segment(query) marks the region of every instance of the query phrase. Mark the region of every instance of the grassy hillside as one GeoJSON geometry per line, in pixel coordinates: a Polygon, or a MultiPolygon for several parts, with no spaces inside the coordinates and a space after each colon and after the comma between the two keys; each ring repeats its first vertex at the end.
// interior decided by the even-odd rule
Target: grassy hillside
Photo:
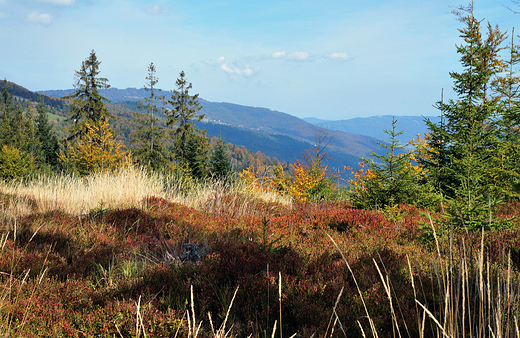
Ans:
{"type": "MultiPolygon", "coordinates": [[[[398,210],[384,212],[352,209],[347,203],[302,204],[240,184],[204,183],[198,184],[179,178],[156,176],[128,168],[117,173],[94,175],[82,180],[59,176],[18,184],[0,185],[0,335],[7,337],[254,337],[288,336],[309,337],[465,337],[518,337],[519,295],[519,249],[520,228],[517,221],[513,229],[488,231],[482,235],[463,231],[433,232],[446,220],[435,213],[429,216],[413,206],[400,206],[398,210]]],[[[495,217],[519,215],[519,204],[510,204],[494,213],[495,217]]]]}

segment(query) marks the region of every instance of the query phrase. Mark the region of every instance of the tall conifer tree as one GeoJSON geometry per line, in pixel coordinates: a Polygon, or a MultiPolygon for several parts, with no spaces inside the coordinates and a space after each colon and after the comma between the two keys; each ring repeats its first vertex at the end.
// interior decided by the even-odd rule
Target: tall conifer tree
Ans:
{"type": "Polygon", "coordinates": [[[63,99],[72,99],[71,110],[69,114],[68,120],[73,122],[73,126],[71,127],[69,139],[84,135],[87,131],[86,124],[94,125],[111,116],[104,105],[110,101],[100,95],[99,90],[109,88],[108,79],[98,77],[100,61],[98,61],[95,51],[93,49],[88,58],[82,62],[80,70],[75,72],[76,80],[74,84],[75,91],[63,99]]]}
{"type": "Polygon", "coordinates": [[[176,82],[177,89],[172,90],[171,98],[168,102],[172,109],[167,112],[167,117],[166,124],[174,129],[172,133],[174,140],[173,152],[176,159],[183,164],[187,164],[192,171],[199,172],[198,168],[205,167],[207,159],[208,140],[205,134],[205,130],[200,131],[194,121],[201,121],[205,115],[197,113],[203,108],[198,101],[198,94],[190,95],[188,90],[192,89],[192,84],[187,82],[184,71],[182,71],[176,82]]]}
{"type": "Polygon", "coordinates": [[[454,90],[459,99],[443,102],[438,102],[437,106],[443,114],[442,124],[437,124],[427,121],[432,136],[430,145],[431,153],[431,160],[425,163],[444,195],[450,199],[451,209],[459,224],[467,226],[471,223],[477,227],[482,214],[482,205],[488,207],[490,200],[497,190],[493,178],[497,174],[492,154],[497,151],[497,144],[500,140],[495,123],[502,118],[498,108],[500,97],[493,94],[492,84],[503,70],[504,65],[498,54],[502,50],[501,45],[505,38],[505,33],[487,23],[487,37],[481,34],[481,23],[473,16],[473,3],[466,7],[460,7],[456,14],[465,27],[459,30],[465,43],[457,47],[457,51],[461,56],[460,61],[463,68],[462,72],[451,72],[450,75],[454,82],[454,90]]]}
{"type": "Polygon", "coordinates": [[[225,180],[229,179],[232,173],[232,165],[229,157],[226,153],[226,149],[223,141],[220,137],[218,140],[214,150],[213,155],[210,162],[210,172],[212,176],[218,179],[225,180]]]}
{"type": "Polygon", "coordinates": [[[151,62],[148,68],[148,72],[144,89],[149,92],[149,96],[140,101],[139,109],[144,111],[144,114],[134,113],[138,127],[131,136],[134,143],[133,153],[136,160],[142,165],[146,166],[151,169],[156,170],[163,167],[167,162],[163,128],[158,118],[163,112],[163,107],[165,103],[165,95],[160,95],[161,90],[155,87],[158,82],[155,65],[151,62]]]}
{"type": "Polygon", "coordinates": [[[43,100],[41,97],[37,107],[36,127],[39,138],[41,145],[41,163],[49,165],[52,167],[56,167],[58,164],[58,158],[59,146],[57,138],[55,134],[53,133],[51,125],[49,125],[47,109],[43,100]]]}

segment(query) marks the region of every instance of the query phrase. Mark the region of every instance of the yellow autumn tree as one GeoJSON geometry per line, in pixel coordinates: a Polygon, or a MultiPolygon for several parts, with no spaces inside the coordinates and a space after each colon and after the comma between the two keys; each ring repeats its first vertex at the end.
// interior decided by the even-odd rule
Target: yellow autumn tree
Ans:
{"type": "Polygon", "coordinates": [[[66,152],[60,155],[60,160],[64,166],[71,168],[81,176],[85,176],[94,171],[111,171],[131,162],[129,152],[125,151],[122,142],[116,139],[106,118],[102,118],[98,123],[86,123],[86,134],[74,144],[67,145],[66,152]]]}
{"type": "Polygon", "coordinates": [[[312,170],[313,168],[307,165],[303,165],[298,160],[292,165],[294,170],[294,178],[291,182],[287,187],[287,192],[297,201],[307,201],[311,195],[313,189],[324,179],[326,175],[326,171],[318,171],[312,170]]]}
{"type": "Polygon", "coordinates": [[[286,174],[282,165],[278,165],[267,170],[262,171],[256,166],[251,166],[244,170],[239,175],[252,191],[272,192],[276,192],[282,195],[291,195],[295,201],[307,201],[311,195],[313,189],[326,177],[326,171],[315,172],[309,165],[303,165],[298,159],[295,163],[291,164],[294,176],[286,174]]]}

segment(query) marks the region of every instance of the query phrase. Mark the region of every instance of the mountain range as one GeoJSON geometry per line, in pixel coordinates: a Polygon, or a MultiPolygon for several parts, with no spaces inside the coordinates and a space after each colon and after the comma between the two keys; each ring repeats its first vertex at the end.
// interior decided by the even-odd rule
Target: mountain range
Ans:
{"type": "Polygon", "coordinates": [[[423,136],[428,130],[425,120],[429,120],[434,123],[439,123],[440,117],[436,116],[404,116],[381,115],[362,118],[356,118],[334,121],[315,118],[303,118],[306,122],[332,130],[350,133],[357,133],[383,140],[388,140],[389,135],[384,130],[390,131],[394,116],[396,120],[396,132],[403,132],[396,139],[402,144],[406,144],[411,140],[415,138],[419,135],[423,136]]]}
{"type": "MultiPolygon", "coordinates": [[[[200,126],[207,130],[208,135],[221,137],[227,142],[243,146],[254,152],[261,151],[272,158],[276,157],[279,161],[292,162],[301,157],[304,151],[313,148],[316,144],[316,133],[328,132],[326,129],[285,113],[264,108],[244,106],[230,103],[218,103],[199,99],[202,106],[200,113],[206,115],[200,126]]],[[[341,165],[356,166],[361,157],[369,157],[372,152],[383,153],[376,138],[368,136],[340,131],[330,133],[334,138],[334,142],[328,146],[327,151],[331,160],[327,164],[331,167],[340,167],[341,165]]],[[[128,88],[124,89],[110,88],[99,92],[102,96],[110,100],[112,104],[128,111],[126,115],[131,116],[130,112],[139,110],[136,101],[150,94],[143,89],[128,88]]],[[[73,89],[64,90],[44,91],[39,93],[55,97],[63,97],[74,91],[73,89]]]]}
{"type": "MultiPolygon", "coordinates": [[[[202,106],[201,112],[206,116],[199,126],[206,129],[208,136],[222,137],[226,142],[245,147],[254,153],[260,151],[272,158],[291,163],[302,156],[305,150],[312,150],[316,145],[316,136],[327,134],[333,137],[333,142],[326,148],[330,159],[326,164],[332,168],[337,168],[343,165],[356,167],[359,162],[360,158],[369,158],[372,152],[379,154],[385,153],[378,142],[384,143],[387,137],[382,130],[391,128],[391,116],[377,116],[369,118],[361,118],[339,121],[330,121],[313,118],[305,119],[300,119],[285,113],[265,108],[244,106],[230,103],[214,102],[199,99],[202,106]]],[[[117,108],[118,116],[127,119],[133,119],[133,112],[139,111],[137,101],[150,94],[143,89],[130,88],[124,89],[110,88],[100,91],[101,95],[111,101],[111,105],[117,108]]],[[[426,129],[421,117],[398,117],[398,130],[405,129],[404,140],[419,133],[424,133],[426,129]]],[[[62,101],[52,99],[63,97],[74,91],[74,89],[63,90],[41,91],[37,93],[50,98],[52,104],[62,101]]],[[[16,87],[17,95],[22,95],[24,88],[10,83],[10,87],[16,87]]],[[[165,90],[164,94],[169,95],[165,90]]],[[[33,93],[25,89],[29,93],[33,93]]]]}

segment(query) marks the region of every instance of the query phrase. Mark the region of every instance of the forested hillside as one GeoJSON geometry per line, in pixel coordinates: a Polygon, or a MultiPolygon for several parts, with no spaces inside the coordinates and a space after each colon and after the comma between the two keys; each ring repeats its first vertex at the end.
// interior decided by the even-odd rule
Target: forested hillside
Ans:
{"type": "MultiPolygon", "coordinates": [[[[213,132],[217,127],[208,127],[208,135],[215,137],[221,136],[233,144],[238,138],[242,138],[237,144],[251,144],[255,148],[250,148],[253,152],[261,151],[272,157],[276,157],[282,161],[288,162],[300,157],[303,149],[307,149],[315,144],[315,134],[320,128],[293,116],[265,108],[250,107],[227,103],[217,103],[199,99],[201,107],[201,113],[205,115],[203,121],[228,127],[223,129],[226,133],[221,135],[213,132]],[[274,139],[283,139],[288,141],[282,150],[272,143],[274,139]],[[265,147],[259,146],[266,141],[265,147]],[[288,136],[290,138],[284,138],[278,135],[288,136]],[[253,131],[251,134],[246,131],[253,131]]],[[[343,131],[334,131],[335,138],[329,149],[332,161],[328,164],[336,166],[342,164],[354,167],[361,157],[369,158],[372,152],[380,153],[381,149],[376,142],[384,142],[385,136],[383,140],[365,136],[360,134],[347,133],[343,131]]],[[[99,92],[109,100],[119,116],[133,117],[131,112],[139,112],[137,101],[140,95],[146,95],[146,90],[133,88],[121,89],[108,88],[99,92]]],[[[47,95],[51,95],[60,97],[68,94],[72,90],[60,90],[58,91],[42,91],[47,95]]],[[[162,91],[163,95],[169,95],[168,91],[162,91]]],[[[404,122],[401,127],[407,128],[404,122]]],[[[129,132],[127,128],[125,134],[129,132]]]]}

